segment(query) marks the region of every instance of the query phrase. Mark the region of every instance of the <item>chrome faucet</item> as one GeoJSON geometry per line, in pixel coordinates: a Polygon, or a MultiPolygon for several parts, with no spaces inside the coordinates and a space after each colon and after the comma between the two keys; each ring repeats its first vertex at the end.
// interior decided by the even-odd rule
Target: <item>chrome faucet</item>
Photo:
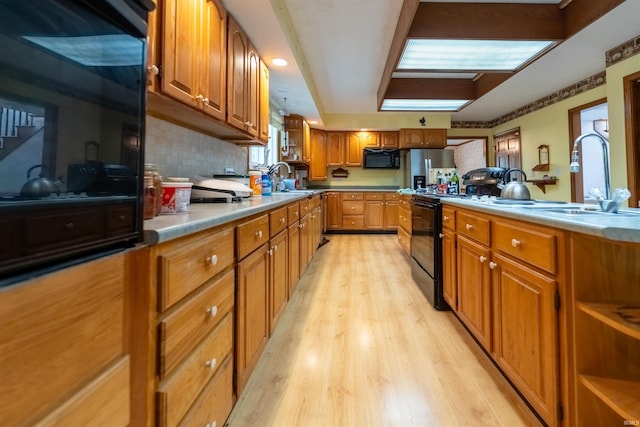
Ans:
{"type": "Polygon", "coordinates": [[[609,156],[607,142],[603,137],[596,133],[589,133],[579,136],[574,142],[569,169],[571,173],[577,173],[580,171],[578,146],[586,137],[593,137],[599,140],[601,144],[603,152],[603,157],[605,181],[605,197],[608,201],[611,197],[611,187],[609,165],[609,156]]]}
{"type": "Polygon", "coordinates": [[[276,171],[277,171],[280,166],[286,166],[288,173],[289,177],[290,176],[292,172],[290,166],[285,162],[280,161],[275,163],[268,168],[268,174],[271,178],[276,171]]]}

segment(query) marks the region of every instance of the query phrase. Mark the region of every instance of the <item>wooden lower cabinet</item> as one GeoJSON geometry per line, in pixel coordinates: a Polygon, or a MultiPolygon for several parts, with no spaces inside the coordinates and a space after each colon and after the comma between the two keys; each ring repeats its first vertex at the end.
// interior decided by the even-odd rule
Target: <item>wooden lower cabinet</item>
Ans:
{"type": "Polygon", "coordinates": [[[300,279],[300,233],[299,222],[296,221],[288,226],[288,238],[289,242],[288,247],[288,287],[287,292],[289,296],[291,296],[300,279]]]}
{"type": "Polygon", "coordinates": [[[457,281],[458,285],[457,314],[476,338],[489,352],[492,348],[491,317],[491,272],[489,267],[490,249],[463,236],[458,236],[457,245],[457,281]]]}
{"type": "Polygon", "coordinates": [[[236,312],[237,320],[236,343],[236,373],[237,377],[236,394],[240,395],[268,340],[269,336],[269,265],[268,244],[264,244],[237,264],[237,279],[236,312]]]}
{"type": "Polygon", "coordinates": [[[509,378],[543,419],[552,425],[556,417],[556,408],[559,400],[558,357],[558,320],[554,302],[558,283],[554,278],[536,271],[500,254],[493,254],[491,264],[493,275],[493,354],[498,364],[509,378]]]}
{"type": "Polygon", "coordinates": [[[0,407],[0,424],[8,426],[46,425],[51,426],[127,426],[131,423],[130,360],[129,349],[130,321],[138,320],[129,311],[128,303],[133,284],[127,274],[127,258],[133,250],[101,258],[8,286],[0,288],[0,391],[3,397],[0,407]]]}
{"type": "Polygon", "coordinates": [[[284,230],[270,240],[270,246],[269,250],[270,264],[269,274],[270,280],[269,290],[270,314],[270,334],[274,331],[278,320],[284,309],[288,300],[288,244],[289,242],[287,230],[284,230]]]}
{"type": "Polygon", "coordinates": [[[399,223],[399,201],[400,195],[397,193],[385,193],[384,197],[385,203],[384,209],[384,213],[383,230],[397,230],[399,223]]]}
{"type": "Polygon", "coordinates": [[[373,200],[368,200],[365,202],[364,213],[365,211],[364,220],[364,228],[368,230],[384,230],[384,210],[385,208],[383,200],[371,201],[373,200]]]}
{"type": "Polygon", "coordinates": [[[300,250],[299,252],[300,270],[301,276],[304,271],[311,257],[310,251],[311,227],[311,215],[306,215],[299,220],[300,237],[300,250]]]}
{"type": "Polygon", "coordinates": [[[458,307],[457,300],[457,279],[456,274],[457,268],[456,263],[457,259],[456,246],[456,235],[452,230],[444,229],[442,233],[443,270],[443,296],[445,300],[454,311],[457,311],[458,307]]]}
{"type": "Polygon", "coordinates": [[[325,194],[326,202],[326,222],[327,222],[326,226],[327,230],[338,230],[342,229],[342,200],[340,192],[327,192],[325,194]]]}

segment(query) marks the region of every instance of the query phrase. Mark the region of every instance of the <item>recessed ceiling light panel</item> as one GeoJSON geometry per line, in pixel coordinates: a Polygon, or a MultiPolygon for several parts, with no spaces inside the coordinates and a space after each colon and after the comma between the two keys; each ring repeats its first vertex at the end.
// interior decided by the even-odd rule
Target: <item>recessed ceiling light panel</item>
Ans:
{"type": "Polygon", "coordinates": [[[271,62],[272,62],[272,64],[279,67],[283,67],[288,65],[288,61],[282,58],[273,58],[271,62]]]}
{"type": "Polygon", "coordinates": [[[458,111],[471,101],[467,100],[445,100],[423,99],[385,99],[380,109],[382,111],[458,111]]]}
{"type": "Polygon", "coordinates": [[[397,69],[416,70],[455,70],[466,71],[470,70],[485,71],[514,71],[553,45],[553,41],[515,41],[493,40],[448,40],[426,39],[408,39],[397,69]]]}

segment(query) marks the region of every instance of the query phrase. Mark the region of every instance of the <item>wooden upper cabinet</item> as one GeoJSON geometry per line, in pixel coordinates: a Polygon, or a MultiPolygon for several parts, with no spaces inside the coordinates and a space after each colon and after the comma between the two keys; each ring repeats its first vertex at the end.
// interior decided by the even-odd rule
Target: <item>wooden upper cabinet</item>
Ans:
{"type": "MultiPolygon", "coordinates": [[[[312,154],[311,143],[311,129],[307,121],[303,119],[302,126],[302,144],[303,142],[302,157],[303,161],[309,164],[311,163],[312,154]]],[[[326,163],[326,152],[323,157],[326,163]]]]}
{"type": "Polygon", "coordinates": [[[310,142],[311,140],[310,154],[309,181],[323,181],[327,179],[327,134],[325,131],[314,129],[310,129],[310,142]]]}
{"type": "Polygon", "coordinates": [[[308,164],[310,161],[310,127],[306,121],[301,115],[295,114],[290,114],[284,117],[284,126],[286,133],[285,141],[281,141],[279,149],[280,155],[280,160],[294,164],[304,162],[308,164]],[[288,155],[283,155],[283,150],[288,155]]]}
{"type": "Polygon", "coordinates": [[[201,101],[204,112],[220,120],[224,120],[226,112],[226,78],[227,68],[226,64],[227,26],[227,14],[219,0],[209,0],[202,3],[202,38],[203,42],[202,51],[202,62],[200,67],[203,87],[200,92],[203,97],[201,101]]]}
{"type": "Polygon", "coordinates": [[[264,142],[268,142],[269,134],[269,70],[264,62],[261,59],[260,64],[260,97],[259,104],[260,102],[259,119],[259,139],[264,142]]]}
{"type": "Polygon", "coordinates": [[[376,148],[380,147],[380,132],[354,131],[356,132],[345,132],[345,156],[346,154],[344,165],[347,166],[362,166],[363,162],[363,148],[368,147],[376,148]]]}
{"type": "Polygon", "coordinates": [[[341,131],[328,131],[327,134],[327,166],[343,166],[345,162],[345,133],[341,131]]]}
{"type": "Polygon", "coordinates": [[[245,129],[247,118],[247,108],[246,85],[248,64],[247,66],[249,48],[248,39],[244,32],[233,18],[229,16],[228,23],[228,32],[227,57],[228,71],[227,92],[228,108],[226,121],[230,124],[240,129],[245,129]]]}
{"type": "MultiPolygon", "coordinates": [[[[162,93],[200,110],[215,118],[223,120],[225,116],[226,100],[226,35],[227,15],[219,0],[181,2],[174,0],[165,0],[162,5],[162,21],[163,25],[162,72],[160,88],[162,93]]],[[[159,56],[157,43],[154,39],[150,52],[151,68],[156,67],[159,56]]],[[[158,18],[153,14],[153,24],[158,18]]],[[[153,28],[153,36],[158,28],[153,28]]],[[[154,75],[152,70],[150,76],[154,75]]]]}
{"type": "Polygon", "coordinates": [[[433,129],[423,128],[409,129],[405,128],[400,130],[399,148],[446,148],[447,129],[433,129]]]}
{"type": "Polygon", "coordinates": [[[247,109],[246,114],[245,130],[252,136],[258,136],[258,128],[260,120],[260,81],[261,77],[260,72],[260,58],[254,46],[249,41],[249,47],[247,61],[247,66],[246,75],[247,79],[246,88],[246,105],[247,109]]]}
{"type": "Polygon", "coordinates": [[[161,91],[165,94],[193,107],[197,107],[198,83],[197,71],[198,67],[198,58],[201,44],[199,36],[200,28],[199,17],[200,1],[182,2],[178,0],[164,0],[163,5],[163,33],[162,68],[161,91]]]}
{"type": "Polygon", "coordinates": [[[399,147],[399,132],[395,131],[382,131],[380,133],[379,144],[380,148],[387,149],[395,149],[399,147]]]}

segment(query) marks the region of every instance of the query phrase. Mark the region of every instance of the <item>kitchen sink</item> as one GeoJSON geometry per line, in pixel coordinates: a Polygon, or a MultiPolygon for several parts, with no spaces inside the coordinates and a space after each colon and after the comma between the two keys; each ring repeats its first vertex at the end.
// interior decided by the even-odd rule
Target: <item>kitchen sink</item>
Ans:
{"type": "Polygon", "coordinates": [[[568,206],[546,207],[538,206],[526,206],[523,208],[538,211],[567,215],[592,215],[625,217],[630,216],[640,216],[640,211],[637,212],[629,210],[621,210],[616,213],[608,212],[592,209],[586,209],[579,206],[572,205],[568,206]]]}

